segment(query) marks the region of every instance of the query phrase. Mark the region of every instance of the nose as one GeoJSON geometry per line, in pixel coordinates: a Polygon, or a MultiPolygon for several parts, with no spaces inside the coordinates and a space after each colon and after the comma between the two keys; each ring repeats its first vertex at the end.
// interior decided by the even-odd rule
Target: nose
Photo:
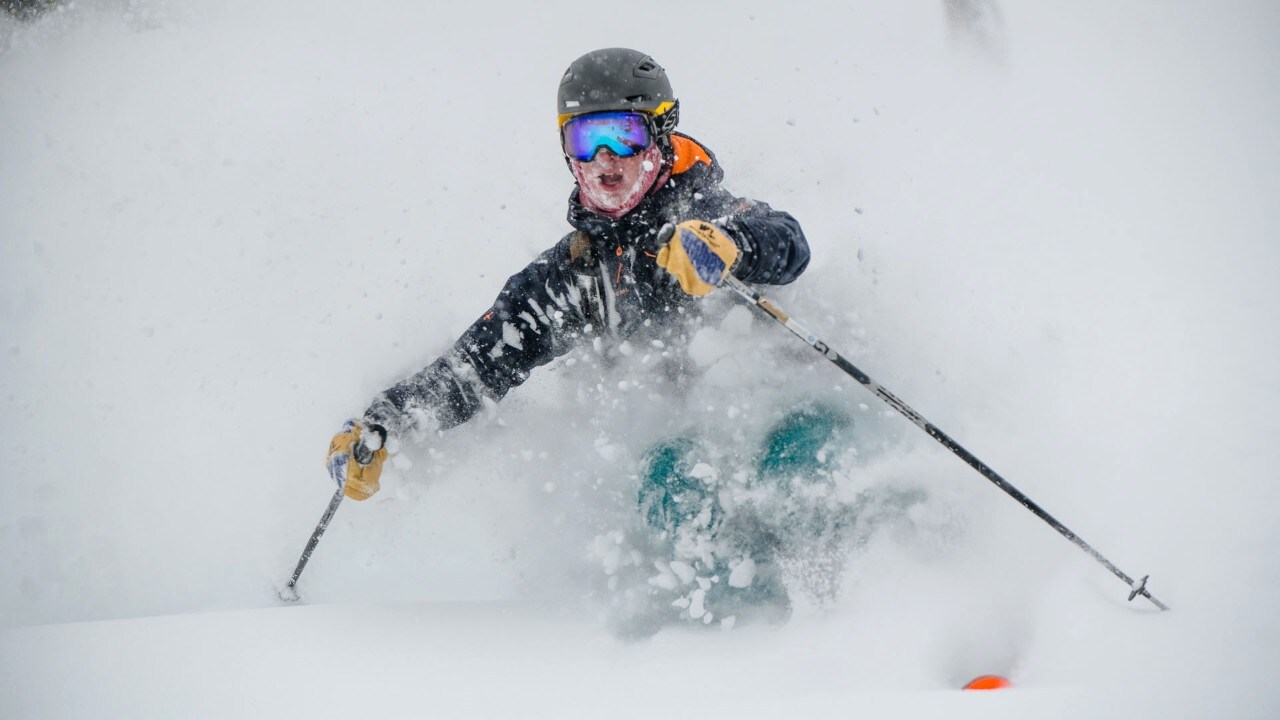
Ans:
{"type": "Polygon", "coordinates": [[[597,153],[593,161],[603,161],[610,163],[618,159],[617,155],[612,150],[606,146],[602,146],[597,151],[597,153]]]}

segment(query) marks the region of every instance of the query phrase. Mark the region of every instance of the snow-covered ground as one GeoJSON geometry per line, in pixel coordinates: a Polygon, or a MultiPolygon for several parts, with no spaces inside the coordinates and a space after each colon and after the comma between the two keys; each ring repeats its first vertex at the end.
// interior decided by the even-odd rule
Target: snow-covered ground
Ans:
{"type": "Polygon", "coordinates": [[[132,0],[78,4],[29,28],[0,17],[0,717],[479,716],[707,714],[938,717],[1274,717],[1280,713],[1280,541],[1277,476],[1280,225],[1280,6],[1270,2],[1004,2],[1004,48],[984,53],[948,31],[942,3],[645,3],[622,9],[580,3],[480,4],[132,0]],[[701,381],[676,403],[636,358],[605,375],[584,356],[549,367],[478,421],[405,453],[373,501],[343,504],[300,584],[309,605],[280,607],[271,585],[286,578],[332,491],[320,463],[330,435],[383,387],[428,362],[489,304],[504,278],[565,233],[564,200],[571,183],[553,138],[552,95],[564,66],[581,52],[611,44],[643,48],[666,66],[682,100],[682,127],[717,152],[731,189],[790,211],[804,224],[815,258],[803,280],[773,294],[785,308],[1012,481],[1175,609],[1125,603],[1122,583],[830,366],[791,352],[796,340],[737,309],[694,340],[701,381]],[[602,545],[631,518],[636,463],[647,442],[691,427],[750,446],[787,407],[818,395],[850,408],[864,448],[840,481],[849,488],[922,488],[928,500],[871,535],[847,560],[834,598],[796,591],[789,623],[717,632],[678,622],[645,640],[624,640],[610,632],[602,545]],[[953,691],[971,676],[1009,674],[1017,690],[980,695],[953,691]]]}

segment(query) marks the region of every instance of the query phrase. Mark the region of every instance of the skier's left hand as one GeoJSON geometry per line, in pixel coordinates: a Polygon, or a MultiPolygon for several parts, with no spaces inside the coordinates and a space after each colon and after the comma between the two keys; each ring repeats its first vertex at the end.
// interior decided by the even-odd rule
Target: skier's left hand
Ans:
{"type": "Polygon", "coordinates": [[[657,255],[657,264],[676,277],[684,291],[690,295],[703,296],[714,290],[731,270],[739,255],[739,249],[733,240],[722,230],[709,222],[701,220],[689,220],[674,226],[666,225],[659,233],[658,240],[664,243],[657,255]]]}
{"type": "Polygon", "coordinates": [[[344,425],[343,430],[332,438],[326,458],[326,467],[330,475],[347,497],[356,500],[365,500],[380,490],[379,477],[388,453],[383,444],[385,431],[356,420],[348,420],[344,425]]]}

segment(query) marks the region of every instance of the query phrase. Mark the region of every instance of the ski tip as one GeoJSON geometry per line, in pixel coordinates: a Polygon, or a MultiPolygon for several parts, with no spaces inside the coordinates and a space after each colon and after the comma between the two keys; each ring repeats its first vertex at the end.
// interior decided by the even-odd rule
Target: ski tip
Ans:
{"type": "Polygon", "coordinates": [[[961,689],[966,690],[995,690],[1008,688],[1012,687],[1011,681],[1001,676],[995,675],[982,675],[972,680],[961,689]]]}

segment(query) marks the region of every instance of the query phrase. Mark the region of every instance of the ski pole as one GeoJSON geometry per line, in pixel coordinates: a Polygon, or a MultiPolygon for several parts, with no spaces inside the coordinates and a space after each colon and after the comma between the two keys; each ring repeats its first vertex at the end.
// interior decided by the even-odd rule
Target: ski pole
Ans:
{"type": "Polygon", "coordinates": [[[288,602],[293,602],[300,599],[295,587],[298,580],[308,562],[311,555],[334,515],[344,496],[344,488],[340,487],[335,493],[322,517],[310,537],[291,578],[284,589],[278,593],[280,598],[288,602]]]}
{"type": "Polygon", "coordinates": [[[816,350],[826,358],[967,463],[990,481],[1095,559],[1130,587],[1129,601],[1140,595],[1146,598],[1162,611],[1170,609],[1150,594],[1146,587],[1148,576],[1135,580],[1121,570],[1090,545],[1056,519],[962,446],[826,344],[755,290],[732,275],[725,275],[724,284],[769,315],[816,350]]]}

